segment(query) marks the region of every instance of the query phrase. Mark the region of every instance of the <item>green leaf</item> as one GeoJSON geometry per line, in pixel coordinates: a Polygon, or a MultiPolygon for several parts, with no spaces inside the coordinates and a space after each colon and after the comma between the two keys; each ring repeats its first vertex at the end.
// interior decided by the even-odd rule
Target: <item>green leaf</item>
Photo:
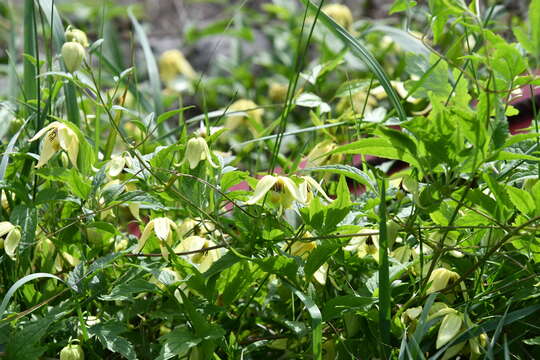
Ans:
{"type": "Polygon", "coordinates": [[[29,246],[34,242],[36,229],[37,229],[37,209],[34,207],[28,207],[22,204],[15,207],[11,214],[10,219],[12,224],[20,226],[22,230],[21,235],[21,250],[29,246]]]}
{"type": "Polygon", "coordinates": [[[371,137],[373,138],[365,138],[349,144],[341,146],[329,153],[332,154],[337,154],[341,153],[348,154],[357,154],[378,156],[384,158],[402,160],[418,166],[417,162],[411,155],[397,149],[396,149],[392,143],[385,139],[371,137]]]}
{"type": "Polygon", "coordinates": [[[139,278],[133,280],[126,283],[121,283],[114,287],[109,295],[104,295],[99,298],[106,301],[135,301],[134,294],[138,294],[143,292],[156,293],[159,289],[153,284],[147,281],[139,278]]]}
{"type": "Polygon", "coordinates": [[[307,168],[303,171],[318,171],[329,172],[333,174],[337,174],[345,176],[358,182],[368,187],[370,191],[377,192],[377,187],[376,183],[368,174],[357,168],[349,165],[343,165],[340,164],[336,165],[325,165],[312,168],[307,168]]]}
{"type": "Polygon", "coordinates": [[[359,296],[355,295],[345,295],[343,296],[339,296],[330,300],[324,305],[323,310],[323,317],[324,321],[329,321],[340,317],[344,313],[348,311],[360,311],[367,312],[371,307],[371,306],[377,302],[377,298],[359,296]]]}
{"type": "Polygon", "coordinates": [[[232,36],[248,41],[254,41],[254,36],[250,28],[246,27],[237,28],[235,27],[231,27],[231,20],[227,19],[222,19],[224,20],[219,20],[203,28],[197,28],[193,26],[189,27],[186,31],[184,36],[186,41],[189,43],[193,43],[205,37],[214,35],[227,36],[232,36]]]}
{"type": "Polygon", "coordinates": [[[401,12],[406,11],[416,6],[416,1],[408,0],[395,0],[390,9],[389,12],[390,16],[392,14],[401,12]]]}
{"type": "Polygon", "coordinates": [[[312,320],[312,327],[311,331],[312,335],[312,343],[313,359],[318,360],[322,360],[322,316],[320,310],[312,299],[303,293],[296,289],[291,286],[289,286],[294,293],[304,304],[312,320]]]}
{"type": "Polygon", "coordinates": [[[161,337],[159,341],[163,343],[161,350],[158,360],[166,360],[177,356],[181,357],[186,355],[189,350],[193,347],[197,345],[203,340],[193,334],[187,329],[183,327],[180,327],[173,330],[169,333],[161,337]]]}
{"type": "Polygon", "coordinates": [[[124,357],[130,360],[138,358],[131,342],[119,335],[129,330],[124,326],[117,322],[111,321],[106,323],[101,323],[93,326],[88,329],[89,334],[98,338],[102,345],[112,352],[121,354],[124,357]]]}
{"type": "Polygon", "coordinates": [[[535,202],[533,198],[530,193],[524,190],[520,189],[510,186],[506,186],[506,190],[511,200],[513,205],[521,212],[526,215],[534,214],[536,207],[535,202]]]}
{"type": "Polygon", "coordinates": [[[66,184],[72,193],[76,196],[81,199],[87,199],[90,193],[91,189],[91,185],[88,179],[83,179],[80,173],[76,169],[56,168],[42,168],[36,173],[42,178],[53,181],[58,181],[66,184]]]}
{"type": "Polygon", "coordinates": [[[330,239],[325,241],[320,245],[318,245],[315,249],[311,251],[305,265],[304,270],[307,279],[311,279],[314,273],[342,246],[341,242],[337,240],[330,239]]]}

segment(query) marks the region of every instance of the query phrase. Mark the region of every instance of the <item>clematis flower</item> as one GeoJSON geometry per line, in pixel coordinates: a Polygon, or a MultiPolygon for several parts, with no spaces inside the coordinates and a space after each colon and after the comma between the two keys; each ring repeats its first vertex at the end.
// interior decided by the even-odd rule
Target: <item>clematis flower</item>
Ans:
{"type": "Polygon", "coordinates": [[[160,76],[163,81],[167,83],[171,82],[179,75],[183,75],[189,79],[194,79],[198,76],[195,71],[191,65],[184,56],[179,50],[168,50],[163,53],[160,57],[159,62],[160,76]]]}
{"type": "Polygon", "coordinates": [[[159,217],[152,220],[146,225],[140,238],[139,239],[138,244],[133,253],[139,253],[143,248],[146,242],[153,232],[160,241],[160,249],[162,254],[164,258],[168,258],[169,253],[165,243],[172,247],[173,243],[173,231],[177,231],[177,227],[175,223],[171,220],[165,217],[159,217]]]}
{"type": "Polygon", "coordinates": [[[330,4],[323,6],[322,11],[330,17],[337,23],[349,31],[350,31],[353,22],[353,18],[351,10],[345,5],[339,4],[330,4]]]}
{"type": "Polygon", "coordinates": [[[191,169],[193,169],[197,167],[200,161],[205,160],[209,162],[212,167],[217,168],[218,166],[212,161],[212,157],[207,143],[204,138],[200,137],[195,137],[197,138],[192,138],[188,141],[184,159],[180,164],[180,165],[188,161],[191,169]]]}
{"type": "Polygon", "coordinates": [[[107,163],[106,168],[107,175],[112,178],[116,177],[121,174],[125,167],[131,167],[133,162],[132,158],[130,157],[129,153],[124,153],[120,156],[116,155],[113,155],[111,160],[107,163]]]}
{"type": "Polygon", "coordinates": [[[457,273],[444,268],[436,268],[431,274],[427,282],[432,284],[429,287],[426,292],[428,294],[433,293],[439,291],[443,289],[447,286],[449,282],[457,280],[460,277],[457,273]]]}
{"type": "Polygon", "coordinates": [[[268,192],[269,194],[271,203],[277,204],[283,208],[289,208],[294,200],[302,202],[302,194],[293,180],[287,177],[281,176],[266,175],[260,179],[255,188],[254,193],[245,204],[252,205],[263,199],[268,192]]]}
{"type": "Polygon", "coordinates": [[[28,141],[32,142],[45,135],[45,139],[43,141],[39,161],[35,168],[40,168],[50,160],[56,152],[57,152],[61,149],[67,153],[70,161],[74,167],[77,167],[77,160],[79,149],[79,139],[76,133],[67,125],[61,122],[55,121],[39,131],[28,141]]]}
{"type": "MultiPolygon", "coordinates": [[[[317,243],[314,241],[308,242],[296,241],[291,245],[290,250],[291,255],[300,257],[305,260],[306,260],[311,252],[317,247],[317,243]]],[[[324,263],[317,269],[313,275],[314,278],[319,284],[324,285],[326,284],[327,275],[328,271],[328,263],[324,263]]]]}
{"type": "MultiPolygon", "coordinates": [[[[213,263],[219,259],[222,254],[221,249],[212,249],[207,251],[186,255],[186,258],[198,268],[199,272],[203,273],[209,269],[213,263]]],[[[214,242],[200,236],[191,236],[182,240],[180,244],[175,248],[175,252],[185,252],[201,250],[217,246],[214,242]]]]}
{"type": "Polygon", "coordinates": [[[228,116],[225,122],[225,127],[231,130],[235,129],[242,125],[248,128],[253,135],[257,135],[257,130],[250,122],[248,118],[251,118],[254,122],[258,124],[262,124],[262,118],[264,114],[264,109],[259,108],[257,104],[250,100],[244,99],[240,99],[235,102],[228,108],[228,112],[245,112],[247,115],[234,115],[228,116]]]}
{"type": "MultiPolygon", "coordinates": [[[[378,235],[370,235],[368,236],[357,236],[352,238],[349,242],[342,250],[347,251],[356,252],[358,257],[363,258],[371,254],[376,261],[378,258],[376,255],[378,251],[379,243],[378,235]]],[[[363,234],[368,234],[374,231],[371,229],[363,229],[358,233],[363,234]]]]}
{"type": "Polygon", "coordinates": [[[7,234],[5,240],[0,239],[0,244],[4,249],[7,255],[14,261],[16,257],[16,251],[19,244],[21,238],[21,234],[19,228],[7,221],[2,221],[4,222],[0,222],[0,238],[7,234]]]}
{"type": "Polygon", "coordinates": [[[309,203],[313,198],[313,190],[315,190],[321,195],[329,202],[332,202],[332,199],[329,198],[318,182],[309,176],[302,176],[301,179],[305,180],[299,185],[299,190],[301,197],[303,203],[309,203]]]}

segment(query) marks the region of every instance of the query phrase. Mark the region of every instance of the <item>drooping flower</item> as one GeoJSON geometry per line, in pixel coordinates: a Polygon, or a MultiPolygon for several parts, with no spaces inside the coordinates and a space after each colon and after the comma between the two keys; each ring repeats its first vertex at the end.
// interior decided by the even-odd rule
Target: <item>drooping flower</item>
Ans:
{"type": "Polygon", "coordinates": [[[3,247],[7,255],[14,261],[16,257],[16,251],[19,244],[21,238],[21,234],[19,228],[7,221],[2,221],[4,222],[0,222],[0,238],[7,234],[5,240],[0,239],[3,247]]]}
{"type": "Polygon", "coordinates": [[[58,121],[55,121],[39,131],[28,141],[32,142],[45,135],[45,139],[43,140],[40,158],[36,167],[37,168],[41,167],[49,161],[55,153],[62,149],[67,153],[70,161],[74,167],[77,167],[77,159],[79,151],[79,139],[77,135],[70,127],[63,123],[58,121]]]}
{"type": "Polygon", "coordinates": [[[356,252],[358,257],[363,258],[369,255],[373,256],[375,260],[378,260],[377,254],[379,246],[379,239],[377,234],[371,234],[375,231],[372,229],[363,229],[359,231],[359,234],[365,234],[365,235],[353,237],[349,242],[342,250],[356,252]]]}
{"type": "MultiPolygon", "coordinates": [[[[221,249],[209,249],[211,250],[198,252],[191,254],[185,255],[190,262],[197,266],[199,272],[203,273],[210,268],[211,265],[220,258],[222,254],[221,249]]],[[[191,236],[182,240],[179,245],[175,248],[175,252],[186,252],[202,250],[216,246],[216,244],[212,241],[200,236],[191,236]]]]}
{"type": "Polygon", "coordinates": [[[437,292],[445,288],[449,283],[449,282],[457,280],[460,277],[457,273],[444,268],[436,268],[431,274],[427,282],[432,284],[429,287],[426,292],[428,294],[432,293],[437,292]]]}
{"type": "Polygon", "coordinates": [[[59,356],[60,360],[84,360],[84,353],[81,346],[78,344],[69,344],[63,348],[60,352],[59,356]]]}
{"type": "Polygon", "coordinates": [[[79,42],[71,41],[69,42],[65,42],[62,47],[61,52],[65,64],[67,69],[71,73],[79,69],[86,55],[84,47],[79,42]]]}
{"type": "Polygon", "coordinates": [[[260,108],[257,104],[250,100],[244,99],[239,99],[230,106],[227,111],[228,113],[235,112],[245,112],[246,115],[242,115],[238,114],[228,116],[225,122],[225,127],[232,131],[242,125],[244,125],[252,134],[257,135],[257,129],[250,122],[249,117],[254,123],[262,125],[262,118],[264,114],[264,109],[260,108]]]}
{"type": "Polygon", "coordinates": [[[68,26],[64,34],[67,42],[76,42],[80,44],[85,48],[89,46],[89,44],[88,39],[86,33],[81,30],[68,26]]]}
{"type": "MultiPolygon", "coordinates": [[[[291,255],[300,257],[305,260],[306,260],[311,252],[317,247],[317,243],[314,241],[306,242],[300,241],[296,241],[291,245],[290,250],[291,255]]],[[[323,263],[313,274],[314,279],[320,284],[325,285],[326,283],[327,276],[328,270],[328,263],[323,263]]]]}
{"type": "Polygon", "coordinates": [[[279,83],[275,82],[271,82],[269,86],[268,93],[269,98],[274,102],[279,103],[284,102],[286,99],[287,94],[288,90],[288,85],[286,84],[279,83]]]}
{"type": "Polygon", "coordinates": [[[189,79],[194,79],[198,76],[195,71],[191,65],[184,56],[179,50],[167,50],[160,56],[159,63],[160,76],[163,81],[167,83],[172,81],[179,75],[183,75],[189,79]]]}
{"type": "Polygon", "coordinates": [[[350,30],[353,22],[353,18],[351,10],[345,5],[339,4],[330,4],[323,6],[322,11],[331,18],[337,23],[346,29],[350,30]]]}
{"type": "Polygon", "coordinates": [[[461,326],[463,322],[463,316],[456,311],[445,315],[439,328],[436,343],[436,348],[438,349],[445,345],[451,340],[460,332],[461,326]]]}
{"type": "Polygon", "coordinates": [[[301,202],[305,203],[309,203],[313,198],[313,190],[315,190],[328,201],[332,203],[332,199],[330,199],[322,188],[320,184],[310,176],[302,176],[303,182],[299,185],[299,190],[301,198],[301,202]]]}
{"type": "Polygon", "coordinates": [[[177,231],[177,227],[175,223],[171,220],[165,217],[159,217],[150,221],[145,227],[141,236],[138,241],[137,246],[133,253],[138,253],[143,249],[146,242],[150,237],[153,232],[160,241],[160,249],[162,254],[164,258],[168,258],[169,252],[167,247],[165,244],[169,245],[171,248],[173,245],[173,231],[177,231]]]}
{"type": "Polygon", "coordinates": [[[246,203],[247,205],[251,205],[255,204],[264,198],[268,192],[269,196],[269,201],[280,206],[280,207],[285,209],[290,207],[293,201],[296,200],[302,202],[302,195],[298,187],[292,179],[288,177],[282,176],[265,175],[264,177],[260,179],[256,186],[253,194],[246,203]]]}
{"type": "Polygon", "coordinates": [[[201,137],[197,137],[195,138],[191,138],[187,143],[186,151],[185,152],[185,156],[180,165],[185,163],[187,160],[189,163],[190,169],[193,169],[197,167],[200,161],[207,160],[212,167],[217,168],[218,166],[212,160],[212,156],[207,143],[205,139],[201,137]]]}

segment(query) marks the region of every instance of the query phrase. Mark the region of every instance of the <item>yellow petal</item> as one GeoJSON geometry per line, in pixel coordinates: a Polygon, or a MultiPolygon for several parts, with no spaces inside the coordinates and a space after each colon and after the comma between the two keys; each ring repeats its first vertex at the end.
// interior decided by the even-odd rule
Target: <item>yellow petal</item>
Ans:
{"type": "Polygon", "coordinates": [[[319,284],[324,285],[326,284],[327,275],[328,269],[328,265],[329,264],[325,263],[320,267],[319,267],[315,273],[313,275],[315,279],[319,284]]]}
{"type": "Polygon", "coordinates": [[[262,199],[272,188],[277,182],[278,178],[274,176],[270,175],[266,175],[261,179],[260,179],[255,188],[254,193],[248,200],[246,203],[248,205],[252,205],[256,203],[262,199]]]}
{"type": "Polygon", "coordinates": [[[318,182],[313,179],[312,177],[308,176],[304,176],[303,178],[306,183],[310,186],[316,189],[318,193],[324,197],[327,201],[332,202],[332,199],[329,198],[318,182]]]}
{"type": "Polygon", "coordinates": [[[154,228],[156,236],[162,241],[163,241],[167,240],[170,234],[171,230],[171,225],[172,221],[169,219],[164,217],[160,217],[153,220],[154,222],[154,228]]]}
{"type": "Polygon", "coordinates": [[[438,332],[436,343],[436,348],[438,349],[445,345],[451,340],[459,333],[463,320],[461,315],[457,313],[451,313],[446,315],[443,319],[438,332]]]}
{"type": "Polygon", "coordinates": [[[143,248],[147,240],[150,236],[151,235],[154,228],[154,220],[151,220],[145,227],[141,236],[138,241],[138,242],[137,246],[133,253],[139,253],[143,248]]]}
{"type": "Polygon", "coordinates": [[[16,251],[19,244],[21,238],[21,234],[19,229],[15,226],[9,233],[5,240],[4,244],[4,248],[7,255],[13,260],[15,260],[16,256],[16,251]]]}
{"type": "Polygon", "coordinates": [[[455,280],[459,278],[459,274],[444,268],[439,268],[434,270],[430,276],[429,280],[428,280],[431,284],[426,293],[428,294],[439,291],[445,288],[448,284],[450,280],[455,280]]]}
{"type": "Polygon", "coordinates": [[[75,132],[65,125],[58,127],[58,139],[60,146],[63,150],[67,152],[70,161],[74,167],[77,167],[77,160],[79,149],[79,140],[75,132]]]}
{"type": "Polygon", "coordinates": [[[42,149],[41,148],[40,158],[37,164],[36,163],[36,168],[40,168],[50,160],[59,149],[59,145],[57,137],[57,133],[56,129],[52,129],[52,130],[48,132],[43,142],[42,149]]]}
{"type": "Polygon", "coordinates": [[[53,128],[55,128],[61,123],[57,121],[56,121],[52,123],[43,128],[39,131],[30,139],[29,138],[29,142],[32,142],[36,140],[42,136],[46,133],[53,128]]]}
{"type": "Polygon", "coordinates": [[[298,188],[292,179],[282,176],[278,176],[278,180],[283,184],[286,190],[292,197],[292,198],[301,202],[302,200],[302,196],[298,188]]]}
{"type": "Polygon", "coordinates": [[[7,221],[2,221],[4,222],[0,222],[0,237],[3,236],[9,232],[14,228],[14,225],[7,221]]]}

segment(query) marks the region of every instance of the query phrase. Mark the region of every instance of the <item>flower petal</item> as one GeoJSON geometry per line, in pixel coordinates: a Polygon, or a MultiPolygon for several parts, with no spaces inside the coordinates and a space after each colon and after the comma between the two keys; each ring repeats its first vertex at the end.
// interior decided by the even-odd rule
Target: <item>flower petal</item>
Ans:
{"type": "Polygon", "coordinates": [[[450,313],[445,316],[442,321],[438,333],[436,343],[436,348],[438,349],[446,344],[459,333],[463,320],[461,315],[457,313],[450,313]]]}
{"type": "Polygon", "coordinates": [[[274,176],[270,175],[266,175],[261,179],[260,179],[255,188],[254,193],[248,200],[246,203],[248,205],[252,205],[256,203],[264,197],[272,188],[277,182],[278,178],[274,176]]]}
{"type": "Polygon", "coordinates": [[[154,228],[154,220],[151,220],[145,227],[141,236],[138,241],[138,242],[137,246],[133,253],[139,253],[143,248],[147,240],[150,236],[151,235],[154,228]]]}
{"type": "Polygon", "coordinates": [[[287,177],[282,176],[278,176],[279,180],[281,180],[286,190],[292,197],[293,198],[298,201],[302,201],[302,197],[298,188],[293,180],[287,177]]]}
{"type": "Polygon", "coordinates": [[[58,134],[60,147],[67,152],[70,161],[74,167],[77,167],[77,160],[79,149],[79,140],[75,132],[65,125],[58,128],[58,134]]]}
{"type": "Polygon", "coordinates": [[[9,232],[14,228],[14,225],[7,221],[2,221],[4,222],[0,222],[0,237],[3,236],[9,232]]]}
{"type": "Polygon", "coordinates": [[[7,255],[13,260],[15,261],[17,248],[19,244],[21,238],[21,234],[19,229],[15,227],[9,233],[5,240],[4,244],[4,248],[7,255]]]}
{"type": "Polygon", "coordinates": [[[48,125],[40,130],[30,139],[29,138],[29,142],[32,142],[43,136],[46,133],[53,128],[56,128],[61,123],[57,121],[54,122],[48,125]]]}
{"type": "Polygon", "coordinates": [[[170,220],[166,218],[162,217],[158,218],[154,218],[154,228],[156,236],[162,241],[165,241],[169,236],[171,230],[170,227],[170,220]]]}
{"type": "Polygon", "coordinates": [[[311,177],[309,176],[304,176],[303,178],[308,185],[311,186],[316,189],[318,193],[324,197],[327,201],[332,202],[332,199],[329,198],[318,182],[311,177]]]}
{"type": "MultiPolygon", "coordinates": [[[[40,168],[41,167],[49,161],[59,149],[58,143],[56,139],[55,140],[51,140],[51,136],[49,136],[50,132],[46,135],[45,141],[44,139],[39,160],[37,164],[36,163],[36,168],[40,168]]],[[[54,128],[53,130],[50,131],[54,131],[54,128]]]]}

